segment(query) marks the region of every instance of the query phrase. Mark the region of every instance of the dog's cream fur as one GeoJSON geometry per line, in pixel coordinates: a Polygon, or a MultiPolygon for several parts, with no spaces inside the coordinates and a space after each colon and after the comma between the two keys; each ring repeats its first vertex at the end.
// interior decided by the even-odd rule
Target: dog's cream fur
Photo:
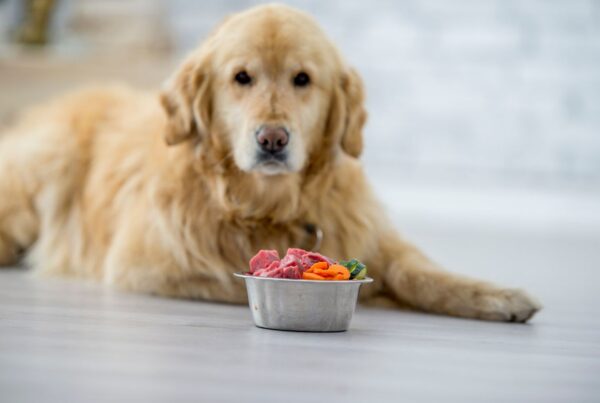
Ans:
{"type": "Polygon", "coordinates": [[[304,230],[306,223],[318,224],[324,234],[321,252],[336,259],[356,257],[367,263],[375,284],[363,289],[364,301],[392,301],[426,311],[464,317],[506,321],[527,321],[540,306],[522,290],[504,289],[444,272],[394,232],[371,192],[358,159],[362,149],[362,127],[366,118],[361,81],[309,16],[287,7],[271,5],[259,7],[229,18],[182,65],[159,96],[119,87],[86,89],[31,110],[1,137],[0,148],[0,264],[14,264],[24,249],[29,264],[39,273],[92,278],[124,289],[161,295],[240,303],[247,299],[242,285],[231,273],[245,269],[249,258],[260,249],[310,248],[315,238],[304,230]],[[253,132],[262,124],[280,124],[290,129],[289,164],[273,173],[252,165],[255,144],[253,132]],[[307,88],[295,88],[290,80],[300,71],[308,72],[312,81],[307,88]],[[242,68],[253,76],[253,85],[242,87],[231,78],[242,68]]]}

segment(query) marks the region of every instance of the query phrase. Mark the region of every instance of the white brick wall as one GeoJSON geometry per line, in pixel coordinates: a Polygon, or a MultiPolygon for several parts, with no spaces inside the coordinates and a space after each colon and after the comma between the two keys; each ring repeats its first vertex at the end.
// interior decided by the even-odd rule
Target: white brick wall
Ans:
{"type": "MultiPolygon", "coordinates": [[[[467,176],[506,181],[600,183],[600,0],[467,0],[311,1],[294,1],[286,2],[313,13],[343,50],[348,60],[360,70],[367,84],[370,118],[366,132],[367,138],[366,164],[373,169],[392,167],[409,175],[463,178],[467,176]]],[[[190,48],[224,15],[258,3],[253,1],[203,2],[177,0],[171,3],[172,23],[178,33],[180,49],[190,48]]]]}

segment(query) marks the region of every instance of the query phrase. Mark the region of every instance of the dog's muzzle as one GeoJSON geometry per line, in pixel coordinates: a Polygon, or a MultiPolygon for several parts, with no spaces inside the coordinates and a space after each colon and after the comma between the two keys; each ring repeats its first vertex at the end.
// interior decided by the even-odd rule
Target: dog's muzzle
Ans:
{"type": "Polygon", "coordinates": [[[290,133],[285,127],[279,126],[263,125],[257,130],[255,134],[257,146],[256,159],[256,164],[263,167],[272,168],[269,170],[286,170],[287,166],[288,152],[287,148],[290,137],[290,133]]]}

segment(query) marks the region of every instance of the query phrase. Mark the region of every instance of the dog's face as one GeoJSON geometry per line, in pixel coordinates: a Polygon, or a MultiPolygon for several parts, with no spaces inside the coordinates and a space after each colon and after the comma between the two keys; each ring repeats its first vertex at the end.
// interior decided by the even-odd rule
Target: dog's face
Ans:
{"type": "Polygon", "coordinates": [[[224,158],[232,158],[238,170],[268,175],[279,175],[300,171],[317,155],[322,154],[332,158],[339,149],[356,158],[362,150],[361,130],[366,116],[362,103],[362,85],[357,75],[345,66],[336,50],[311,18],[302,13],[284,6],[263,6],[229,18],[212,35],[197,52],[191,55],[171,80],[167,89],[162,96],[162,103],[169,117],[166,139],[170,145],[189,139],[197,138],[201,152],[217,152],[224,158]]]}
{"type": "Polygon", "coordinates": [[[323,53],[323,46],[319,46],[310,37],[304,40],[304,47],[296,35],[301,28],[293,20],[286,24],[264,15],[263,18],[245,20],[246,24],[236,24],[222,33],[215,58],[219,69],[213,72],[214,86],[214,109],[220,112],[215,116],[228,136],[235,164],[243,171],[255,170],[268,175],[301,170],[305,163],[309,150],[313,148],[323,132],[329,100],[330,82],[335,79],[332,63],[323,53]]]}

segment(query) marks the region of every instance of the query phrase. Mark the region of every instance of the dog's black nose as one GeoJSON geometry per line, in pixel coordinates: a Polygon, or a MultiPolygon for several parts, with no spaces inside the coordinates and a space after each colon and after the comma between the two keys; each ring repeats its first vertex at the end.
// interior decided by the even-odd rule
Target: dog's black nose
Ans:
{"type": "Polygon", "coordinates": [[[288,143],[289,137],[288,132],[282,127],[276,127],[264,126],[256,133],[256,139],[262,150],[271,153],[276,153],[282,151],[288,143]]]}

